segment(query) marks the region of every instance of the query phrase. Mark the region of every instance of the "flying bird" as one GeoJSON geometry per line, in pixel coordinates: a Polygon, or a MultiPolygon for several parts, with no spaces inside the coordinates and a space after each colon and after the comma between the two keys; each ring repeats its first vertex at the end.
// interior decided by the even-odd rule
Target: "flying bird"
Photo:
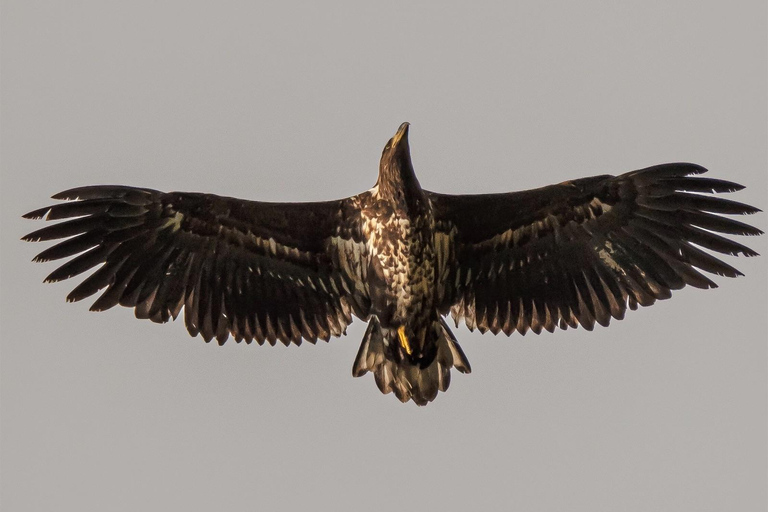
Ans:
{"type": "Polygon", "coordinates": [[[686,285],[709,289],[718,286],[701,271],[731,278],[743,274],[710,253],[756,256],[756,251],[721,235],[759,235],[762,231],[724,215],[753,214],[760,209],[707,194],[740,191],[741,184],[699,176],[707,170],[691,163],[664,164],[622,174],[582,178],[527,191],[473,195],[446,195],[421,188],[410,158],[409,124],[404,122],[383,149],[377,183],[369,190],[349,198],[323,202],[289,203],[250,201],[209,194],[161,191],[124,186],[87,186],[58,193],[52,198],[66,201],[24,214],[27,219],[67,220],[42,228],[22,238],[28,241],[64,240],[38,254],[33,261],[49,261],[75,256],[52,272],[45,280],[53,283],[97,268],[66,297],[73,302],[101,293],[90,309],[99,312],[119,305],[134,308],[136,317],[163,323],[182,314],[189,334],[222,344],[231,336],[238,342],[298,344],[341,336],[354,317],[369,322],[352,369],[355,377],[371,372],[380,391],[423,406],[448,389],[452,368],[468,374],[471,366],[445,319],[448,315],[481,332],[512,334],[581,327],[589,330],[624,317],[627,308],[650,305],[686,285]]]}

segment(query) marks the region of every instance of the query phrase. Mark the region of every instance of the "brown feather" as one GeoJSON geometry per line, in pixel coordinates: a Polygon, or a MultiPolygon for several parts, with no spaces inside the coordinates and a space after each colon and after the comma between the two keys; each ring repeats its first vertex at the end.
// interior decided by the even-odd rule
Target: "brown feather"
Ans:
{"type": "Polygon", "coordinates": [[[671,291],[687,285],[706,289],[717,285],[697,269],[729,277],[740,275],[738,270],[690,243],[724,254],[755,256],[756,252],[719,234],[760,235],[761,230],[720,214],[752,214],[761,210],[746,204],[705,194],[737,191],[744,187],[729,181],[698,177],[707,170],[694,164],[665,164],[620,175],[584,178],[529,191],[471,196],[430,195],[437,215],[436,224],[453,237],[457,255],[455,276],[472,272],[475,278],[455,288],[449,296],[458,306],[451,309],[455,317],[463,319],[469,328],[509,333],[514,329],[521,333],[562,326],[593,328],[594,322],[607,326],[612,318],[622,319],[627,307],[647,306],[671,296],[671,291]],[[474,271],[481,261],[482,268],[505,270],[492,275],[474,271]],[[475,300],[474,308],[467,308],[468,301],[475,300]]]}

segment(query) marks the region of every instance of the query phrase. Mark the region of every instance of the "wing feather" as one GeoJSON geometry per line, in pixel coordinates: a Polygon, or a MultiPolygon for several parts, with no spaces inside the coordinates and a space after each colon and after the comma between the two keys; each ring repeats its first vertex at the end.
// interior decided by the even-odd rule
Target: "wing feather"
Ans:
{"type": "Polygon", "coordinates": [[[342,335],[353,315],[367,317],[365,286],[358,282],[362,275],[341,270],[336,261],[359,269],[361,251],[354,198],[318,203],[263,203],[196,193],[164,193],[154,190],[120,186],[91,186],[72,189],[53,196],[68,201],[29,212],[24,218],[61,221],[32,232],[22,239],[30,241],[62,240],[35,256],[35,262],[71,258],[49,274],[46,281],[61,281],[94,269],[66,298],[75,302],[102,292],[90,308],[99,311],[119,305],[134,308],[136,317],[164,323],[184,311],[184,323],[190,334],[223,343],[231,335],[238,341],[298,344],[304,339],[311,341],[342,335]]]}
{"type": "Polygon", "coordinates": [[[595,323],[606,326],[612,318],[623,319],[627,307],[647,306],[670,297],[672,291],[688,285],[704,289],[718,286],[705,273],[736,278],[742,273],[706,250],[721,254],[755,256],[757,252],[722,235],[760,235],[760,229],[722,215],[747,215],[761,211],[749,205],[707,194],[738,191],[745,187],[729,181],[699,177],[707,170],[694,164],[665,164],[616,176],[605,175],[570,181],[540,189],[504,194],[457,196],[429,193],[440,231],[451,238],[456,255],[443,308],[449,308],[457,323],[463,319],[470,329],[503,333],[551,330],[556,326],[593,328],[595,323]]]}

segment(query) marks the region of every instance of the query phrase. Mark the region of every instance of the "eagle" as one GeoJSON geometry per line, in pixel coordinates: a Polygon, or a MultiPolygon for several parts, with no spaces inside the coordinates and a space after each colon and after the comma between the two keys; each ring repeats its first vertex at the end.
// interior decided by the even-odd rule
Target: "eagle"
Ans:
{"type": "Polygon", "coordinates": [[[52,197],[62,202],[26,213],[27,219],[63,220],[23,236],[26,241],[60,240],[33,258],[40,262],[72,257],[47,276],[46,282],[61,281],[94,269],[66,298],[74,302],[100,293],[90,310],[103,311],[118,305],[133,308],[136,317],[163,323],[182,315],[189,334],[222,344],[231,336],[238,342],[299,344],[341,336],[355,316],[368,324],[351,371],[356,378],[371,371],[382,394],[393,393],[400,401],[426,405],[449,387],[452,369],[469,374],[471,366],[445,319],[450,314],[457,327],[462,320],[470,330],[507,334],[606,325],[613,319],[622,319],[627,309],[651,305],[687,285],[704,289],[718,286],[701,271],[732,278],[743,274],[711,253],[752,256],[758,253],[724,235],[761,235],[761,230],[725,215],[754,214],[760,209],[709,194],[738,191],[743,185],[701,176],[707,169],[691,163],[668,163],[622,174],[581,178],[527,191],[471,195],[447,195],[422,189],[410,160],[409,123],[403,123],[383,149],[376,184],[369,190],[345,199],[320,202],[290,203],[252,201],[201,193],[163,192],[147,188],[99,185],[69,189],[52,197]]]}

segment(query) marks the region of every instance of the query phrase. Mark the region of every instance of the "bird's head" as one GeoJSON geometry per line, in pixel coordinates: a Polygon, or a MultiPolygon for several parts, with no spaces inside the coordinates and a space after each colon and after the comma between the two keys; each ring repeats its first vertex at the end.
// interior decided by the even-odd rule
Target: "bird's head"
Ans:
{"type": "Polygon", "coordinates": [[[404,121],[400,126],[394,136],[387,143],[382,153],[382,163],[388,161],[407,160],[410,164],[410,150],[408,136],[410,123],[404,121]]]}
{"type": "Polygon", "coordinates": [[[377,184],[381,195],[396,197],[406,195],[411,191],[422,191],[416,178],[411,160],[408,136],[410,123],[404,121],[395,134],[388,142],[384,148],[380,163],[379,177],[377,184]]]}

